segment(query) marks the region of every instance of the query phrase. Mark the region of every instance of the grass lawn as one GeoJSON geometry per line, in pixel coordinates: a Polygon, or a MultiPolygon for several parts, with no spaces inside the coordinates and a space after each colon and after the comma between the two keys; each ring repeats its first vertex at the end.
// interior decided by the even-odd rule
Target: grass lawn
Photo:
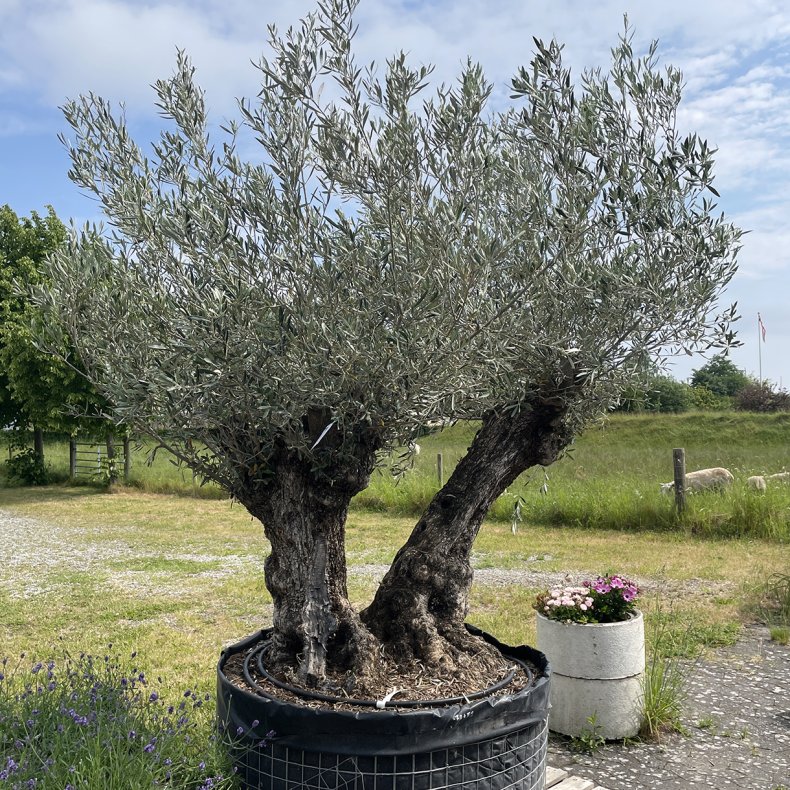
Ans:
{"type": "MultiPolygon", "coordinates": [[[[763,497],[746,488],[746,478],[754,474],[770,474],[790,468],[790,414],[757,414],[726,412],[701,412],[678,415],[616,415],[588,429],[578,440],[567,456],[546,470],[539,468],[526,472],[494,504],[489,515],[492,521],[509,524],[516,504],[520,502],[529,523],[547,526],[574,526],[631,531],[677,530],[679,526],[671,497],[659,496],[659,483],[672,480],[672,448],[685,447],[688,471],[720,465],[731,469],[737,481],[730,491],[723,495],[698,495],[690,499],[682,528],[686,534],[755,537],[790,543],[790,485],[773,484],[763,497]]],[[[353,500],[352,509],[413,517],[422,511],[437,490],[437,454],[442,453],[445,480],[474,437],[475,424],[462,423],[420,439],[422,451],[411,468],[397,483],[386,467],[374,473],[370,486],[353,500]]],[[[196,486],[189,471],[175,465],[166,452],[159,451],[148,465],[151,446],[133,445],[131,485],[149,493],[182,493],[201,499],[221,499],[224,495],[216,485],[196,486]]],[[[62,439],[46,442],[46,462],[55,476],[65,479],[68,472],[68,447],[62,439]]]]}
{"type": "MultiPolygon", "coordinates": [[[[25,518],[13,531],[0,525],[0,641],[5,655],[25,651],[43,658],[58,645],[98,653],[111,641],[119,651],[138,651],[141,666],[175,688],[214,689],[214,670],[221,647],[271,623],[270,599],[263,583],[263,562],[268,548],[259,524],[229,501],[149,494],[128,488],[109,494],[88,487],[54,486],[40,489],[0,488],[0,509],[25,518]]],[[[475,546],[474,564],[480,571],[473,593],[469,620],[511,644],[534,641],[532,601],[549,574],[572,574],[575,578],[610,569],[641,578],[651,585],[642,605],[650,616],[660,591],[662,611],[671,608],[677,629],[697,628],[699,641],[712,644],[735,637],[738,623],[749,616],[741,606],[758,582],[790,566],[790,545],[755,539],[711,539],[679,532],[603,530],[578,527],[561,528],[524,524],[514,536],[506,523],[486,522],[475,546]],[[511,572],[493,585],[485,573],[491,567],[511,572]],[[516,573],[532,574],[540,583],[512,583],[516,573]]],[[[348,523],[349,584],[352,601],[360,607],[371,598],[377,583],[367,570],[390,561],[414,524],[412,518],[354,511],[348,523]]]]}

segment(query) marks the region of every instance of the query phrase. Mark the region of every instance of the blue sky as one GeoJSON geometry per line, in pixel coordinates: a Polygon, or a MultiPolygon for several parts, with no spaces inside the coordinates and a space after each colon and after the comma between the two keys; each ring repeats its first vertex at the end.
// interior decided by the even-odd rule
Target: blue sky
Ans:
{"type": "MultiPolygon", "coordinates": [[[[566,58],[577,74],[585,66],[605,65],[626,13],[635,30],[637,49],[657,37],[661,59],[682,69],[687,84],[679,121],[683,129],[697,131],[719,149],[716,171],[721,210],[747,231],[737,274],[724,299],[737,302],[743,319],[737,324],[743,348],[732,351],[733,361],[748,372],[758,374],[757,311],[761,312],[768,335],[762,349],[762,376],[790,388],[790,224],[790,5],[780,0],[665,0],[661,4],[632,0],[427,0],[360,0],[357,52],[360,63],[383,59],[402,48],[416,61],[436,64],[436,81],[451,81],[468,54],[480,62],[497,88],[498,100],[505,101],[509,77],[532,56],[532,36],[564,42],[566,58]]],[[[67,178],[68,160],[56,134],[68,131],[58,108],[66,98],[91,91],[126,105],[127,118],[139,143],[154,138],[158,125],[150,83],[172,73],[176,46],[185,48],[194,61],[215,121],[235,115],[235,97],[255,95],[257,71],[249,64],[264,50],[268,22],[285,28],[314,6],[312,0],[169,0],[0,0],[0,201],[24,216],[51,203],[62,220],[99,219],[95,204],[80,194],[67,178]]],[[[682,379],[705,361],[698,357],[678,359],[672,373],[682,379]]]]}

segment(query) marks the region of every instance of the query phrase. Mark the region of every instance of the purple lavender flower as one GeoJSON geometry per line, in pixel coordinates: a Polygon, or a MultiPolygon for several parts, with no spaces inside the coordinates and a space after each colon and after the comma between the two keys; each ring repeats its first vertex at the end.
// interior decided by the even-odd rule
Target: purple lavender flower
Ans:
{"type": "Polygon", "coordinates": [[[0,780],[5,780],[13,773],[18,772],[18,767],[17,763],[10,756],[7,761],[6,765],[4,769],[0,770],[0,780]]]}

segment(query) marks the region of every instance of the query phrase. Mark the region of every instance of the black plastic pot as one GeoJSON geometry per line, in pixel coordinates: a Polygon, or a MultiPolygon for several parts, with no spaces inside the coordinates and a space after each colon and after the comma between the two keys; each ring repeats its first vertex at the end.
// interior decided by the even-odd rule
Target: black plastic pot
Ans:
{"type": "Polygon", "coordinates": [[[486,697],[438,708],[344,711],[308,707],[249,692],[230,682],[222,670],[229,657],[243,652],[267,637],[269,631],[259,632],[223,651],[218,667],[218,717],[232,737],[234,762],[246,788],[253,790],[337,790],[434,790],[456,788],[463,790],[543,790],[545,775],[550,668],[544,655],[527,646],[513,647],[503,645],[487,634],[468,626],[472,633],[478,634],[508,657],[536,665],[541,675],[531,686],[511,695],[486,697]]]}

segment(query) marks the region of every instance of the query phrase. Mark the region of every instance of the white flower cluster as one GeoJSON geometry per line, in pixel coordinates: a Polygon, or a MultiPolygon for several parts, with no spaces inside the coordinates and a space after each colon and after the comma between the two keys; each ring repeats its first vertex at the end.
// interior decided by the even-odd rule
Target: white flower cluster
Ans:
{"type": "Polygon", "coordinates": [[[549,612],[554,608],[561,606],[573,607],[577,607],[582,611],[586,611],[592,607],[593,601],[589,594],[589,588],[585,587],[566,587],[564,588],[552,588],[549,592],[549,596],[545,599],[544,606],[544,611],[549,612]]]}

